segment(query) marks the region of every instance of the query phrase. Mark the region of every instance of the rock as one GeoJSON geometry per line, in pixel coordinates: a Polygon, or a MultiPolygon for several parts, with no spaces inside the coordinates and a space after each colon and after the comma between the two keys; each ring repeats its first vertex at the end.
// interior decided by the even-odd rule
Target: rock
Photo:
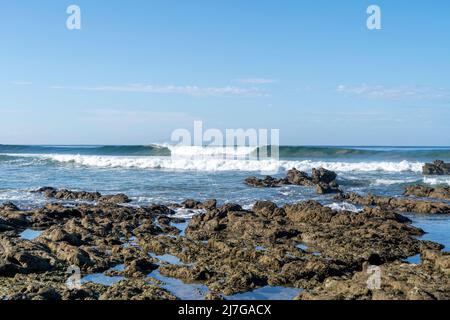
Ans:
{"type": "Polygon", "coordinates": [[[187,209],[197,209],[202,206],[201,202],[196,201],[192,199],[189,199],[182,202],[182,206],[187,209]]]}
{"type": "Polygon", "coordinates": [[[442,187],[434,188],[428,187],[421,185],[413,185],[405,188],[405,190],[404,195],[408,196],[425,197],[441,199],[450,200],[450,187],[442,187]]]}
{"type": "Polygon", "coordinates": [[[245,179],[245,184],[255,187],[278,187],[284,185],[315,186],[318,194],[333,193],[341,192],[336,181],[337,173],[321,168],[312,170],[312,177],[309,177],[307,173],[300,171],[294,168],[287,172],[286,178],[281,179],[277,179],[267,175],[263,180],[256,177],[250,177],[245,179]]]}
{"type": "Polygon", "coordinates": [[[255,187],[264,188],[268,188],[279,187],[281,182],[281,181],[272,177],[268,176],[267,175],[264,179],[260,179],[256,177],[249,177],[245,179],[245,183],[250,186],[255,187]]]}
{"type": "Polygon", "coordinates": [[[19,239],[12,239],[5,236],[0,236],[0,276],[11,277],[18,273],[28,274],[29,273],[40,273],[48,271],[58,266],[57,259],[49,251],[45,246],[28,241],[19,239]]]}
{"type": "Polygon", "coordinates": [[[33,192],[44,194],[47,198],[52,198],[60,200],[78,200],[94,202],[99,202],[103,204],[112,204],[112,205],[132,202],[125,194],[107,195],[102,195],[98,192],[75,191],[64,189],[59,190],[52,187],[43,187],[33,192]]]}
{"type": "Polygon", "coordinates": [[[316,187],[316,192],[319,194],[323,194],[340,193],[342,192],[339,188],[334,181],[331,183],[329,183],[319,182],[316,187]]]}
{"type": "Polygon", "coordinates": [[[335,172],[322,168],[317,169],[313,168],[311,177],[313,182],[317,184],[320,183],[330,184],[330,183],[335,181],[337,177],[337,175],[335,172]]]}
{"type": "Polygon", "coordinates": [[[138,258],[140,259],[133,260],[125,263],[125,270],[124,272],[126,275],[133,276],[137,273],[146,275],[148,274],[153,270],[157,269],[159,265],[156,265],[152,259],[148,258],[138,258]]]}
{"type": "Polygon", "coordinates": [[[1,205],[0,206],[0,211],[18,211],[20,210],[16,205],[11,202],[7,202],[1,205]]]}
{"type": "Polygon", "coordinates": [[[131,202],[131,198],[130,200],[125,194],[115,194],[117,195],[113,195],[101,196],[98,200],[100,204],[120,204],[127,203],[131,202]]]}
{"type": "Polygon", "coordinates": [[[153,284],[149,284],[148,281],[141,279],[126,279],[114,284],[105,291],[99,298],[99,300],[121,300],[119,301],[128,300],[176,300],[177,298],[166,290],[159,287],[153,284]]]}
{"type": "Polygon", "coordinates": [[[352,276],[337,277],[329,278],[315,288],[303,291],[298,297],[299,300],[446,300],[450,299],[450,277],[444,273],[427,263],[419,265],[415,265],[399,262],[392,262],[376,267],[366,267],[363,271],[357,272],[352,276]]]}
{"type": "Polygon", "coordinates": [[[314,184],[311,179],[308,175],[307,173],[300,171],[295,168],[293,168],[287,172],[286,180],[287,180],[289,184],[305,186],[313,186],[314,184]]]}
{"type": "Polygon", "coordinates": [[[217,204],[217,200],[215,199],[211,199],[204,201],[202,205],[202,208],[207,210],[211,210],[216,208],[217,204]]]}
{"type": "Polygon", "coordinates": [[[334,197],[336,200],[345,201],[357,204],[371,206],[378,206],[384,209],[401,212],[418,213],[441,214],[446,214],[450,213],[450,204],[439,202],[416,200],[405,198],[399,198],[378,196],[372,195],[362,196],[355,193],[349,193],[347,194],[340,194],[334,197]]]}
{"type": "Polygon", "coordinates": [[[446,163],[440,160],[436,160],[432,162],[434,163],[426,163],[423,167],[422,171],[423,175],[450,175],[450,163],[446,163]]]}

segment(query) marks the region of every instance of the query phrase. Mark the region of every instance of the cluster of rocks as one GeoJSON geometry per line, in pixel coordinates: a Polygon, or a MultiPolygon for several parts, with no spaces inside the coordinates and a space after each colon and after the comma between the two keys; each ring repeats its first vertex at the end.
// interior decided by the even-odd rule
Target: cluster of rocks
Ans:
{"type": "Polygon", "coordinates": [[[423,167],[422,169],[423,175],[450,175],[450,163],[445,163],[444,161],[440,160],[436,160],[431,163],[426,163],[423,167]]]}
{"type": "MultiPolygon", "coordinates": [[[[124,206],[114,202],[100,201],[101,196],[96,196],[94,203],[73,203],[69,207],[59,203],[48,204],[41,208],[24,211],[11,204],[0,206],[0,299],[65,299],[69,300],[100,299],[177,299],[176,294],[165,289],[161,282],[150,275],[156,269],[160,275],[179,279],[186,283],[204,284],[210,292],[204,298],[216,299],[266,286],[284,286],[304,289],[305,293],[299,298],[306,299],[320,297],[376,298],[376,292],[368,290],[359,296],[359,287],[344,289],[354,277],[359,284],[363,283],[367,264],[380,266],[393,281],[386,289],[386,294],[402,299],[420,298],[450,299],[450,286],[448,274],[450,256],[441,253],[442,245],[418,239],[424,231],[412,226],[407,218],[384,208],[367,207],[360,213],[333,210],[314,201],[300,202],[279,207],[274,202],[258,201],[251,210],[245,210],[238,204],[227,203],[219,207],[214,199],[203,202],[188,200],[177,206],[189,209],[202,209],[190,221],[183,235],[175,223],[186,222],[174,216],[174,208],[158,204],[146,206],[124,206]],[[67,268],[73,265],[79,266],[83,275],[104,272],[125,278],[111,286],[85,282],[79,290],[66,287],[67,268]],[[419,254],[433,262],[422,266],[403,265],[402,259],[419,254]],[[39,236],[31,240],[22,239],[19,234],[26,229],[43,230],[39,236]],[[173,255],[181,262],[174,264],[159,261],[155,255],[173,255]],[[420,294],[407,294],[407,290],[413,284],[420,294]],[[328,292],[326,285],[331,282],[336,284],[328,292]],[[111,271],[117,265],[122,265],[123,269],[111,271]],[[402,288],[396,297],[394,288],[402,288]]],[[[82,192],[76,199],[90,197],[82,192]]],[[[63,191],[67,195],[75,193],[63,191]]]]}
{"type": "Polygon", "coordinates": [[[51,187],[43,187],[39,189],[32,192],[37,193],[41,193],[46,197],[61,200],[76,200],[92,202],[109,203],[113,204],[128,203],[132,201],[124,194],[107,195],[103,195],[98,192],[75,191],[64,189],[58,189],[51,187]]]}
{"type": "Polygon", "coordinates": [[[311,176],[306,173],[293,168],[287,172],[286,177],[278,179],[268,176],[262,179],[253,176],[245,179],[245,183],[250,186],[257,187],[278,187],[284,185],[314,186],[316,187],[316,191],[320,194],[337,193],[342,193],[336,180],[337,176],[335,172],[322,168],[317,169],[313,168],[311,176]]]}
{"type": "Polygon", "coordinates": [[[302,292],[297,298],[303,300],[418,300],[448,300],[450,296],[449,280],[450,276],[450,254],[437,251],[430,250],[421,253],[421,264],[412,264],[399,261],[384,264],[379,266],[377,270],[366,267],[361,271],[345,277],[331,277],[325,280],[321,285],[314,289],[302,292]],[[438,282],[442,282],[442,286],[435,287],[438,282]]]}
{"type": "MultiPolygon", "coordinates": [[[[343,194],[336,195],[334,199],[340,201],[344,201],[359,205],[370,206],[378,206],[386,210],[401,212],[433,214],[450,214],[450,203],[425,200],[421,200],[408,198],[398,197],[378,196],[370,194],[365,196],[354,193],[341,193],[343,194]]],[[[418,189],[408,188],[408,193],[418,189]]]]}

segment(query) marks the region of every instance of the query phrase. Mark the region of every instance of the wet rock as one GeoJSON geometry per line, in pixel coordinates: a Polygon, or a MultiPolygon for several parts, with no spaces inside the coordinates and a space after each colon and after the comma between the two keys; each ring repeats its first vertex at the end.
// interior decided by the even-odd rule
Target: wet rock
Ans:
{"type": "Polygon", "coordinates": [[[141,258],[134,260],[125,262],[125,269],[124,274],[128,275],[132,277],[140,276],[148,274],[153,270],[157,269],[159,267],[155,263],[154,259],[148,258],[141,258]]]}
{"type": "Polygon", "coordinates": [[[315,169],[312,170],[312,175],[310,178],[307,173],[300,171],[294,168],[287,172],[286,178],[277,179],[267,175],[263,180],[256,177],[250,177],[244,180],[246,184],[255,187],[278,187],[284,185],[314,186],[319,194],[332,193],[337,193],[341,191],[337,182],[336,181],[337,174],[335,172],[327,170],[323,168],[315,169]]]}
{"type": "Polygon", "coordinates": [[[317,184],[319,183],[330,184],[330,183],[335,181],[337,177],[337,175],[335,172],[322,168],[317,169],[313,168],[311,178],[313,182],[317,184]]]}
{"type": "Polygon", "coordinates": [[[257,201],[253,206],[252,211],[258,214],[262,215],[268,218],[271,218],[277,216],[284,216],[285,214],[284,210],[282,208],[278,208],[278,207],[275,203],[268,201],[257,201]]]}
{"type": "Polygon", "coordinates": [[[384,209],[402,212],[418,213],[441,214],[446,214],[450,213],[450,204],[439,202],[418,200],[406,198],[399,198],[378,196],[372,195],[362,196],[355,193],[349,193],[347,194],[340,194],[335,197],[336,200],[345,201],[357,204],[371,206],[378,206],[384,209]]]}
{"type": "Polygon", "coordinates": [[[156,285],[147,283],[149,281],[138,279],[127,279],[118,282],[110,287],[100,296],[100,300],[176,300],[177,298],[166,290],[161,288],[156,285]]]}
{"type": "Polygon", "coordinates": [[[127,203],[131,202],[131,198],[130,200],[125,194],[115,194],[117,195],[112,195],[102,196],[97,200],[102,204],[120,204],[127,203]]]}
{"type": "Polygon", "coordinates": [[[336,182],[332,181],[334,182],[330,183],[319,182],[316,187],[316,192],[319,194],[323,194],[340,193],[342,192],[336,182]]]}
{"type": "Polygon", "coordinates": [[[441,199],[450,200],[450,187],[438,187],[436,188],[428,187],[421,185],[413,185],[405,188],[405,190],[404,195],[409,196],[421,197],[428,198],[434,198],[441,199]]]}
{"type": "Polygon", "coordinates": [[[450,175],[450,163],[446,163],[440,160],[436,160],[431,163],[427,163],[423,166],[422,171],[423,175],[450,175]]]}
{"type": "Polygon", "coordinates": [[[307,173],[300,171],[295,168],[292,169],[287,171],[286,180],[289,184],[305,186],[313,186],[314,184],[311,180],[307,173]]]}
{"type": "Polygon", "coordinates": [[[128,203],[132,201],[125,194],[107,195],[102,195],[98,192],[75,191],[64,189],[59,190],[55,188],[51,187],[43,187],[33,192],[45,194],[43,195],[48,198],[52,198],[60,200],[77,200],[93,202],[99,202],[105,204],[113,204],[128,203]]]}
{"type": "Polygon", "coordinates": [[[216,208],[217,204],[217,200],[215,199],[211,199],[204,201],[202,205],[202,208],[208,210],[212,210],[216,208]]]}
{"type": "Polygon", "coordinates": [[[20,210],[14,203],[10,202],[3,203],[5,204],[0,205],[0,211],[18,211],[20,210]]]}
{"type": "Polygon", "coordinates": [[[60,265],[55,256],[51,254],[50,250],[46,246],[15,238],[9,238],[4,236],[0,236],[0,277],[2,276],[11,277],[18,273],[39,273],[51,270],[60,265]]]}
{"type": "Polygon", "coordinates": [[[299,295],[298,299],[303,300],[446,300],[450,299],[450,277],[439,269],[431,262],[426,261],[420,265],[409,264],[396,261],[398,262],[388,263],[374,268],[367,265],[363,271],[357,272],[352,276],[338,277],[329,278],[321,285],[311,290],[306,290],[299,295]]]}
{"type": "Polygon", "coordinates": [[[282,180],[276,179],[270,176],[266,176],[264,179],[260,179],[256,177],[252,176],[245,179],[245,183],[250,186],[254,187],[263,188],[267,188],[278,187],[282,184],[283,184],[282,180]]]}
{"type": "Polygon", "coordinates": [[[182,206],[187,209],[196,209],[200,207],[201,206],[201,202],[196,201],[191,199],[189,199],[182,202],[182,206]]]}
{"type": "Polygon", "coordinates": [[[175,214],[175,211],[166,206],[157,204],[153,204],[148,207],[151,212],[155,215],[171,215],[175,214]]]}

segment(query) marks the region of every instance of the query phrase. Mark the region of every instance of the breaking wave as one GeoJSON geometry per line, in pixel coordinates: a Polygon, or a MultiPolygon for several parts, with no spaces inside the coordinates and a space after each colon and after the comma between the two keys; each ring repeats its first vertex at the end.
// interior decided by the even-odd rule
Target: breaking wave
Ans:
{"type": "Polygon", "coordinates": [[[72,155],[41,155],[40,158],[61,163],[70,163],[79,165],[92,167],[115,168],[159,169],[176,170],[219,171],[255,171],[270,172],[285,171],[294,167],[303,171],[309,171],[313,168],[323,167],[327,169],[339,172],[349,172],[353,171],[366,172],[378,171],[391,172],[420,172],[424,163],[407,161],[393,162],[332,162],[307,160],[299,161],[275,160],[255,160],[233,159],[174,157],[137,157],[115,156],[94,156],[72,155]]]}

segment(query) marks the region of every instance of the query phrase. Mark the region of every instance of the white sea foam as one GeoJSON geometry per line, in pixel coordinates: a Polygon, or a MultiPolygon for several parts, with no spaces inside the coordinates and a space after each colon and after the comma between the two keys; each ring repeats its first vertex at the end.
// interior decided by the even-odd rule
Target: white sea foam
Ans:
{"type": "Polygon", "coordinates": [[[411,183],[417,181],[417,179],[377,179],[370,184],[373,186],[386,186],[398,184],[407,183],[411,183]]]}
{"type": "Polygon", "coordinates": [[[437,177],[424,177],[423,180],[424,183],[432,185],[450,185],[450,176],[439,176],[437,177]]]}
{"type": "Polygon", "coordinates": [[[349,211],[353,212],[358,213],[362,211],[363,210],[358,208],[354,205],[346,202],[341,202],[343,203],[334,203],[327,205],[326,206],[336,211],[349,211]]]}
{"type": "Polygon", "coordinates": [[[196,156],[225,157],[244,157],[250,155],[257,150],[257,147],[245,146],[240,146],[236,147],[232,146],[187,146],[180,145],[176,146],[172,145],[159,145],[169,149],[173,158],[173,156],[186,157],[196,156]]]}
{"type": "Polygon", "coordinates": [[[302,161],[263,160],[228,159],[208,158],[172,157],[142,157],[120,156],[61,155],[41,155],[44,159],[65,163],[72,163],[85,166],[112,168],[166,169],[173,170],[220,171],[270,171],[272,172],[289,170],[294,167],[303,171],[309,171],[313,168],[323,167],[327,169],[339,172],[369,172],[373,171],[396,172],[420,172],[422,168],[423,163],[406,161],[396,162],[331,162],[306,160],[302,161]]]}
{"type": "Polygon", "coordinates": [[[176,218],[189,219],[196,215],[198,215],[206,212],[206,210],[202,209],[193,209],[177,208],[176,210],[175,208],[175,213],[172,217],[176,218]]]}

